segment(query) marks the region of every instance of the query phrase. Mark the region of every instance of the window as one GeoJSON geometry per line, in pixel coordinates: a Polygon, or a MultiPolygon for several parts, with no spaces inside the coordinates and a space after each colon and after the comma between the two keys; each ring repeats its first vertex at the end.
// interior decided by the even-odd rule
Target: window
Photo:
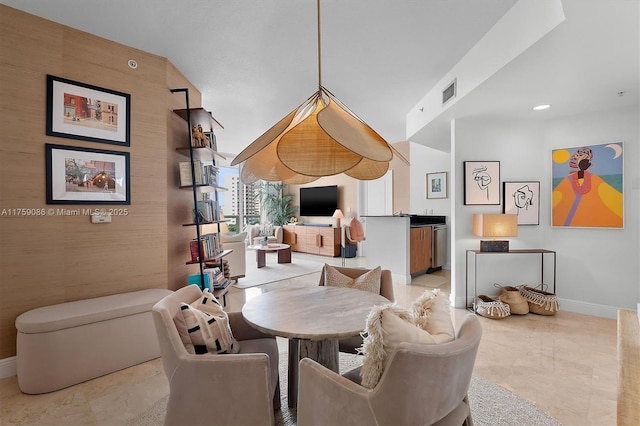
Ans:
{"type": "Polygon", "coordinates": [[[222,191],[219,195],[219,200],[222,213],[228,221],[227,223],[230,233],[237,233],[241,231],[246,224],[255,224],[260,223],[261,213],[261,207],[259,199],[257,198],[255,189],[253,185],[246,185],[241,182],[239,175],[239,168],[219,166],[219,185],[228,189],[228,191],[222,191]]]}

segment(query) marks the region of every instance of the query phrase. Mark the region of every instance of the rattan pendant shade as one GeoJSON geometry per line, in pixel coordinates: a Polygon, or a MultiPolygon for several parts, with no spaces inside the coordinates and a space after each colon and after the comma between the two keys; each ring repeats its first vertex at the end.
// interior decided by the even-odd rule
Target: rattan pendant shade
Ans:
{"type": "Polygon", "coordinates": [[[389,163],[396,154],[404,161],[409,163],[377,133],[353,113],[321,84],[320,49],[320,5],[318,0],[318,40],[319,90],[263,134],[233,159],[231,166],[244,163],[240,177],[245,184],[250,184],[259,180],[276,181],[292,184],[302,184],[311,182],[323,176],[328,176],[344,173],[358,180],[372,180],[383,176],[389,168],[389,163]]]}

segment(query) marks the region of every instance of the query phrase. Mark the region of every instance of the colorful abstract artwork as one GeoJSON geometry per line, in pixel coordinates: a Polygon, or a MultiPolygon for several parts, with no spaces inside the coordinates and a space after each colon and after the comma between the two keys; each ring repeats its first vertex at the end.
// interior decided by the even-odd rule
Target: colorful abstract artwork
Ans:
{"type": "Polygon", "coordinates": [[[623,228],[624,195],[623,186],[623,165],[624,151],[622,142],[615,143],[558,149],[552,151],[552,226],[560,227],[603,228],[623,228]]]}

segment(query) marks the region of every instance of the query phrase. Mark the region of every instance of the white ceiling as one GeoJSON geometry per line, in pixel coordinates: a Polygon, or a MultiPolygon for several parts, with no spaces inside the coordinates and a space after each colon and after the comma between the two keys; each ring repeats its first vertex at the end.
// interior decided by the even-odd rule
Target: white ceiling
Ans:
{"type": "MultiPolygon", "coordinates": [[[[203,93],[203,104],[226,128],[217,133],[220,151],[236,154],[318,89],[316,0],[109,0],[0,0],[3,4],[127,45],[168,58],[203,93]]],[[[405,140],[405,115],[474,45],[518,0],[321,0],[322,84],[390,143],[405,140]]],[[[590,103],[599,98],[638,104],[638,0],[562,0],[568,20],[502,70],[440,119],[481,113],[508,116],[520,111],[518,118],[537,118],[529,113],[534,101],[553,103],[556,112],[548,111],[546,117],[579,112],[584,108],[599,108],[590,103]],[[618,97],[616,92],[626,90],[626,97],[618,97]]],[[[416,141],[428,144],[427,137],[417,134],[416,141]]]]}

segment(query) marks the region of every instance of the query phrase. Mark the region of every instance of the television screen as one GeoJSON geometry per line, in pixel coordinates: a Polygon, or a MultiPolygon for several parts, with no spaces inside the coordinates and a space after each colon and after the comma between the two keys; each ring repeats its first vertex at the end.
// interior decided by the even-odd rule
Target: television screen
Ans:
{"type": "Polygon", "coordinates": [[[300,216],[326,216],[331,217],[338,207],[338,188],[336,184],[332,186],[316,187],[306,187],[300,188],[300,216]]]}

